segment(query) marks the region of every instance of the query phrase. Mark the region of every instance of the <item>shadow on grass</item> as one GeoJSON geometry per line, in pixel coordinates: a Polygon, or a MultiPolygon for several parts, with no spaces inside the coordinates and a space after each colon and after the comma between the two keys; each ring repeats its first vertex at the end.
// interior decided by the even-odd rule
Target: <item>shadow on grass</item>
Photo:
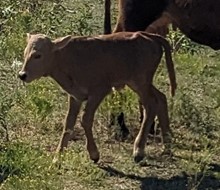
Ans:
{"type": "Polygon", "coordinates": [[[168,179],[159,178],[155,177],[143,177],[133,174],[127,174],[114,168],[110,166],[99,166],[102,170],[106,171],[110,176],[113,176],[122,178],[126,178],[140,182],[140,190],[190,190],[198,184],[198,186],[194,189],[201,190],[216,190],[220,189],[220,179],[217,179],[211,172],[220,172],[220,165],[212,164],[211,163],[212,168],[210,174],[211,175],[207,175],[203,176],[203,174],[199,174],[196,176],[197,182],[201,180],[201,183],[197,184],[195,180],[194,182],[195,176],[192,175],[192,176],[185,174],[177,176],[174,176],[168,179]]]}

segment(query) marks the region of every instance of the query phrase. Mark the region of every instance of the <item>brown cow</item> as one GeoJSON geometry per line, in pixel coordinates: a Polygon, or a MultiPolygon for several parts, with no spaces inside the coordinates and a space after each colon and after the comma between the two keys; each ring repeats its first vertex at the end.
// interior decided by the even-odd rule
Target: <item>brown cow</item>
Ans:
{"type": "MultiPolygon", "coordinates": [[[[119,13],[117,23],[114,32],[125,31],[142,31],[146,30],[149,26],[155,22],[157,22],[157,27],[159,27],[157,20],[165,13],[171,20],[171,21],[177,27],[188,37],[192,40],[198,43],[209,46],[214,49],[220,49],[220,10],[220,1],[216,0],[119,0],[119,13]]],[[[105,26],[109,26],[111,22],[110,17],[106,17],[105,26]]],[[[163,26],[164,22],[160,22],[161,26],[163,26]]],[[[110,8],[106,6],[107,9],[111,9],[110,8]]],[[[110,6],[110,3],[106,4],[110,6]]]]}
{"type": "Polygon", "coordinates": [[[144,156],[144,149],[147,136],[156,113],[161,124],[163,138],[164,142],[169,144],[171,139],[170,136],[171,132],[169,127],[169,123],[166,96],[154,87],[152,83],[155,72],[160,62],[163,53],[162,46],[165,51],[165,57],[171,85],[171,94],[174,95],[176,87],[176,81],[174,67],[171,56],[169,43],[163,38],[157,35],[137,32],[136,33],[126,32],[121,33],[91,37],[73,37],[69,36],[52,41],[46,36],[42,34],[29,35],[27,41],[27,45],[24,52],[24,64],[22,69],[19,73],[20,79],[26,82],[30,82],[43,76],[49,76],[55,80],[69,95],[69,110],[66,117],[66,121],[62,137],[57,151],[61,151],[66,147],[73,133],[73,126],[75,125],[76,119],[83,101],[87,101],[82,119],[82,127],[84,128],[87,141],[87,149],[92,160],[96,162],[99,160],[99,152],[93,137],[92,128],[95,111],[105,96],[111,92],[112,87],[118,89],[122,88],[126,85],[130,87],[133,91],[137,93],[140,99],[143,104],[145,116],[138,134],[135,141],[133,154],[136,162],[139,162],[144,156]]]}
{"type": "MultiPolygon", "coordinates": [[[[138,13],[143,9],[142,6],[147,7],[149,8],[140,14],[143,18],[145,14],[151,15],[151,12],[153,12],[159,9],[160,11],[159,7],[163,7],[168,4],[164,1],[156,1],[149,3],[149,0],[141,1],[143,0],[138,0],[134,2],[130,1],[119,0],[119,13],[116,26],[115,27],[113,31],[113,33],[124,31],[134,31],[132,32],[141,31],[145,31],[149,33],[152,33],[161,35],[165,38],[169,31],[169,26],[172,22],[171,18],[167,14],[163,14],[160,12],[156,13],[159,15],[154,15],[152,20],[152,18],[151,17],[147,17],[147,16],[141,20],[138,19],[138,13]],[[138,3],[141,9],[137,8],[139,9],[134,13],[131,12],[131,16],[125,9],[125,7],[132,6],[138,7],[138,3]],[[132,23],[134,22],[135,24],[132,23]]],[[[110,0],[105,0],[105,6],[104,33],[107,34],[111,33],[111,23],[110,8],[111,4],[110,0]]]]}

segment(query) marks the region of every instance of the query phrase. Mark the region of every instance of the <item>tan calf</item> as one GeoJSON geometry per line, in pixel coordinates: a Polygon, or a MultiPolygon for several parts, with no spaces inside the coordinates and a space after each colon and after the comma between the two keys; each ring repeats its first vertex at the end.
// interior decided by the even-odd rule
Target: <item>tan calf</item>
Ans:
{"type": "Polygon", "coordinates": [[[167,41],[160,36],[156,35],[138,32],[134,33],[128,32],[123,32],[119,33],[92,37],[74,37],[68,36],[51,41],[48,37],[42,34],[28,35],[27,41],[27,45],[24,52],[24,64],[22,69],[19,73],[20,79],[26,82],[30,82],[43,76],[49,76],[55,80],[69,95],[69,109],[66,117],[66,121],[62,136],[57,151],[61,151],[66,147],[73,133],[73,128],[82,103],[83,101],[87,101],[82,118],[82,127],[84,128],[87,141],[87,149],[91,159],[97,162],[99,159],[99,152],[93,137],[92,128],[95,112],[104,97],[111,92],[112,87],[118,89],[126,85],[130,87],[133,91],[137,93],[143,105],[144,111],[144,118],[139,132],[135,140],[133,153],[136,162],[140,161],[144,156],[144,148],[149,130],[155,116],[157,114],[162,130],[164,141],[166,143],[170,143],[170,132],[166,96],[155,88],[152,83],[155,72],[160,62],[163,53],[162,46],[165,50],[165,56],[171,84],[171,92],[173,96],[176,88],[176,81],[174,68],[171,56],[170,47],[167,41]]]}

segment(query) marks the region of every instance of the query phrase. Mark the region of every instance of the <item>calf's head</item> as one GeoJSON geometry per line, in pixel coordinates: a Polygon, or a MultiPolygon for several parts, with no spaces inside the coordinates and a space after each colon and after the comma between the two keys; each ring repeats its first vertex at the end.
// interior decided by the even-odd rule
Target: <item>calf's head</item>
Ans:
{"type": "Polygon", "coordinates": [[[55,59],[54,58],[55,52],[63,48],[69,41],[71,37],[69,36],[68,36],[52,41],[45,35],[41,34],[37,34],[33,35],[27,34],[27,45],[24,51],[24,63],[22,68],[18,75],[20,79],[24,81],[25,82],[30,82],[43,76],[48,76],[52,72],[54,65],[55,67],[54,63],[55,59]]]}

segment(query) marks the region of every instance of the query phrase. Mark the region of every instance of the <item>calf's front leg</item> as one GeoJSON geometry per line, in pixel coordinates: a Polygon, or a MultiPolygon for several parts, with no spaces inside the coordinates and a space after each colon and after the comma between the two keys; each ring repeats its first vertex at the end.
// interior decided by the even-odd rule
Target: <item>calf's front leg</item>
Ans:
{"type": "Polygon", "coordinates": [[[85,107],[84,113],[82,117],[82,127],[84,128],[86,137],[86,146],[89,153],[90,159],[94,161],[95,163],[98,162],[100,156],[99,153],[98,149],[94,140],[92,129],[95,112],[101,102],[107,93],[108,92],[99,91],[99,93],[98,94],[94,94],[90,96],[89,97],[87,103],[85,107]]]}
{"type": "Polygon", "coordinates": [[[70,96],[68,98],[68,102],[69,106],[65,121],[65,126],[64,124],[63,132],[61,137],[60,142],[57,148],[57,152],[59,152],[63,151],[63,149],[67,147],[68,143],[69,140],[73,137],[73,133],[74,125],[75,125],[78,113],[79,113],[82,102],[77,100],[74,98],[70,96]]]}

